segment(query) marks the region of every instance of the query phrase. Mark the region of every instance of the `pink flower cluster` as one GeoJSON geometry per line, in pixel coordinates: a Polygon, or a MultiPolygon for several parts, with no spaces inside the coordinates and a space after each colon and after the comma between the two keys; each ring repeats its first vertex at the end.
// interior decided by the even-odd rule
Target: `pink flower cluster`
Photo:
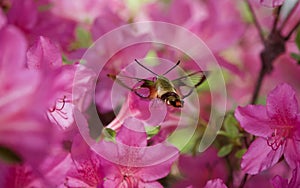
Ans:
{"type": "MultiPolygon", "coordinates": [[[[2,0],[0,4],[0,187],[116,187],[123,188],[164,187],[215,188],[236,187],[282,187],[295,188],[300,186],[300,114],[299,109],[300,35],[299,27],[300,23],[300,3],[281,0],[224,0],[220,1],[216,0],[125,1],[113,0],[109,1],[83,0],[72,1],[64,0],[2,0]],[[156,75],[149,76],[134,68],[130,70],[130,64],[136,59],[145,59],[145,67],[155,64],[163,64],[153,68],[153,72],[160,74],[169,65],[163,59],[173,62],[181,60],[181,64],[170,72],[170,77],[178,76],[176,68],[189,72],[199,71],[196,67],[196,60],[191,59],[186,53],[166,44],[137,43],[125,48],[119,49],[112,56],[108,57],[120,43],[125,42],[130,38],[145,41],[152,37],[154,33],[147,33],[147,28],[133,28],[133,32],[124,32],[110,40],[93,54],[93,60],[103,67],[98,76],[96,65],[90,66],[82,58],[91,46],[114,30],[127,24],[146,21],[175,24],[187,30],[204,42],[220,65],[227,90],[226,113],[217,137],[210,147],[201,154],[198,149],[208,126],[212,126],[210,116],[213,111],[218,111],[218,105],[213,105],[212,93],[217,91],[209,89],[220,86],[215,82],[213,87],[206,83],[195,89],[196,99],[200,101],[199,109],[195,110],[197,104],[189,101],[181,108],[176,108],[157,97],[151,100],[138,94],[131,89],[146,80],[153,82],[157,80],[156,75]],[[133,73],[145,77],[141,79],[123,75],[124,82],[112,78],[127,68],[133,73]],[[94,108],[104,127],[94,124],[90,111],[94,108]],[[196,122],[195,129],[191,131],[192,122],[196,122]],[[104,57],[109,60],[102,63],[104,57]],[[85,136],[93,141],[93,145],[85,136]]],[[[161,34],[172,38],[178,44],[184,43],[183,38],[175,32],[161,34]]],[[[177,92],[179,96],[184,96],[176,86],[169,91],[177,92]]],[[[151,92],[155,92],[151,84],[152,89],[141,88],[151,92]]],[[[183,102],[189,99],[183,97],[183,102]]]]}

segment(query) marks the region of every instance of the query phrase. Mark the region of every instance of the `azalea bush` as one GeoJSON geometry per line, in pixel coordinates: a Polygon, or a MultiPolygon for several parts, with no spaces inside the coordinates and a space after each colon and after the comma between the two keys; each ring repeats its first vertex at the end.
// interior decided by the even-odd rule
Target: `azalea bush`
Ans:
{"type": "Polygon", "coordinates": [[[150,0],[137,1],[129,0],[98,1],[94,0],[1,0],[0,8],[0,187],[128,187],[132,188],[153,187],[207,187],[284,187],[295,188],[300,187],[300,114],[299,109],[300,95],[300,2],[296,0],[170,0],[166,1],[150,0]]]}

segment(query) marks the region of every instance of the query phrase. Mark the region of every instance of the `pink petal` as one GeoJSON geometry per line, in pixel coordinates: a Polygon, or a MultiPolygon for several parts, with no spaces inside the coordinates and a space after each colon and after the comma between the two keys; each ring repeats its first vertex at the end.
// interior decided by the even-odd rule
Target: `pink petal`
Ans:
{"type": "Polygon", "coordinates": [[[265,139],[261,138],[257,138],[250,146],[247,152],[243,155],[241,166],[242,170],[249,174],[253,174],[251,175],[257,174],[262,171],[276,164],[282,155],[284,151],[284,147],[279,147],[275,152],[269,145],[268,147],[267,142],[265,139]]]}
{"type": "Polygon", "coordinates": [[[123,175],[121,171],[121,168],[119,168],[118,164],[115,164],[108,161],[104,159],[102,159],[102,164],[103,168],[104,178],[105,179],[104,184],[109,184],[113,183],[114,185],[119,184],[123,181],[123,175]],[[114,181],[109,183],[110,179],[112,181],[114,181]],[[107,180],[109,181],[106,181],[107,180]]]}
{"type": "Polygon", "coordinates": [[[211,179],[217,178],[224,179],[224,180],[228,178],[228,175],[226,167],[225,161],[217,156],[217,151],[213,148],[209,148],[204,152],[195,156],[181,155],[178,161],[178,166],[181,173],[185,176],[187,181],[192,185],[196,187],[203,187],[208,180],[211,179]],[[201,177],[199,177],[199,173],[201,173],[201,177]]]}
{"type": "Polygon", "coordinates": [[[81,180],[77,178],[71,177],[67,177],[66,180],[65,184],[64,182],[64,187],[68,186],[69,187],[75,187],[73,188],[78,187],[91,187],[91,185],[90,185],[83,180],[81,180]]]}
{"type": "Polygon", "coordinates": [[[104,14],[96,18],[93,24],[92,31],[93,39],[97,40],[100,37],[106,33],[120,26],[125,24],[125,21],[120,18],[115,12],[114,14],[110,8],[106,8],[102,13],[104,14]]]}
{"type": "Polygon", "coordinates": [[[49,144],[53,143],[52,139],[52,135],[55,130],[51,130],[51,125],[47,122],[36,117],[29,117],[31,118],[22,117],[20,113],[20,117],[12,116],[11,119],[0,120],[1,124],[0,129],[0,141],[1,145],[8,147],[21,156],[23,160],[29,162],[30,164],[37,165],[45,158],[49,151],[49,144]]]}
{"type": "Polygon", "coordinates": [[[269,120],[266,113],[266,109],[264,106],[260,105],[248,105],[245,107],[238,107],[235,111],[235,115],[236,119],[240,122],[241,126],[248,132],[254,135],[262,137],[266,137],[270,135],[272,131],[269,125],[269,120]]]}
{"type": "Polygon", "coordinates": [[[61,148],[55,148],[56,151],[50,155],[48,155],[44,161],[43,161],[41,169],[41,173],[44,175],[47,180],[46,184],[48,182],[51,186],[56,187],[64,183],[66,175],[70,168],[74,166],[73,160],[71,159],[71,155],[65,151],[61,148]]]}
{"type": "Polygon", "coordinates": [[[28,62],[27,63],[29,68],[32,69],[37,69],[48,70],[52,68],[57,68],[62,66],[62,57],[60,52],[57,46],[56,46],[47,38],[41,36],[37,42],[28,50],[27,55],[28,62]]]}
{"type": "Polygon", "coordinates": [[[274,177],[271,181],[272,184],[274,188],[288,188],[288,180],[283,178],[282,177],[277,175],[277,176],[274,177]]]}
{"type": "Polygon", "coordinates": [[[270,7],[274,8],[275,7],[279,6],[283,4],[285,0],[260,0],[260,2],[263,6],[270,7]]]}
{"type": "Polygon", "coordinates": [[[295,92],[292,87],[287,84],[280,84],[282,85],[278,85],[275,89],[270,92],[267,98],[267,113],[269,117],[275,120],[277,124],[282,125],[288,124],[289,125],[294,124],[297,118],[297,114],[299,113],[297,100],[295,96],[295,92]]]}
{"type": "Polygon", "coordinates": [[[204,188],[226,188],[228,187],[224,184],[223,180],[219,179],[216,179],[208,181],[204,188]]]}
{"type": "Polygon", "coordinates": [[[103,175],[102,174],[102,168],[100,159],[98,155],[92,151],[91,151],[89,147],[79,134],[74,138],[72,145],[71,155],[74,162],[76,166],[77,171],[70,173],[70,176],[78,179],[79,180],[83,181],[88,184],[93,186],[97,185],[102,182],[103,175]]]}
{"type": "Polygon", "coordinates": [[[38,17],[38,21],[30,31],[30,37],[34,38],[38,38],[40,36],[48,37],[49,38],[53,41],[57,42],[66,51],[70,49],[70,43],[74,41],[75,35],[75,31],[76,25],[75,21],[74,21],[60,17],[59,16],[54,14],[50,11],[46,11],[40,11],[38,17]]]}
{"type": "Polygon", "coordinates": [[[142,182],[139,182],[138,187],[139,188],[163,188],[163,187],[160,183],[155,181],[156,182],[144,182],[146,183],[142,182]]]}
{"type": "Polygon", "coordinates": [[[292,175],[292,177],[289,183],[289,188],[299,188],[300,186],[300,162],[298,160],[297,164],[297,167],[293,170],[292,175]]]}
{"type": "Polygon", "coordinates": [[[299,140],[289,139],[288,140],[286,145],[286,149],[284,155],[286,161],[292,169],[297,167],[297,161],[300,161],[300,142],[299,140]]]}
{"type": "Polygon", "coordinates": [[[143,122],[139,121],[138,119],[132,118],[127,118],[126,120],[125,118],[123,125],[117,135],[116,140],[120,142],[129,146],[141,147],[145,147],[147,144],[147,135],[145,131],[143,122]]]}
{"type": "Polygon", "coordinates": [[[8,26],[1,30],[0,31],[0,70],[8,70],[12,71],[22,67],[25,67],[25,62],[27,46],[27,43],[25,38],[20,31],[16,28],[12,26],[8,26]]]}
{"type": "Polygon", "coordinates": [[[122,183],[122,178],[117,178],[115,179],[105,179],[103,183],[103,187],[106,188],[115,187],[122,188],[124,188],[119,185],[122,183]]]}
{"type": "Polygon", "coordinates": [[[33,0],[24,1],[22,0],[14,0],[11,7],[8,12],[8,22],[11,24],[17,25],[18,27],[28,31],[28,30],[33,28],[35,25],[37,21],[38,15],[37,7],[37,3],[33,0]]]}
{"type": "Polygon", "coordinates": [[[159,144],[152,147],[149,147],[145,149],[143,157],[141,160],[141,164],[145,165],[137,172],[137,176],[144,180],[145,181],[152,181],[165,177],[170,172],[171,166],[175,160],[177,160],[179,153],[178,149],[172,146],[168,146],[161,144],[159,144]]]}

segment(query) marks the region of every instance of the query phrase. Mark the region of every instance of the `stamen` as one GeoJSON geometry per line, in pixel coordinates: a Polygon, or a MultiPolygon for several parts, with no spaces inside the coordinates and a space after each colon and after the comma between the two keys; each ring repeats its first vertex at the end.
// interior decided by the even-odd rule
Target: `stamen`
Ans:
{"type": "Polygon", "coordinates": [[[287,139],[291,137],[291,130],[294,128],[291,126],[281,126],[279,127],[274,129],[274,131],[271,136],[270,135],[267,139],[267,143],[272,149],[276,151],[279,147],[285,144],[287,139]]]}
{"type": "Polygon", "coordinates": [[[55,107],[50,108],[49,111],[52,112],[57,111],[55,110],[60,111],[62,111],[65,106],[66,100],[66,96],[64,96],[63,99],[57,99],[57,102],[56,103],[62,103],[62,106],[59,108],[58,109],[56,104],[53,106],[55,107]]]}

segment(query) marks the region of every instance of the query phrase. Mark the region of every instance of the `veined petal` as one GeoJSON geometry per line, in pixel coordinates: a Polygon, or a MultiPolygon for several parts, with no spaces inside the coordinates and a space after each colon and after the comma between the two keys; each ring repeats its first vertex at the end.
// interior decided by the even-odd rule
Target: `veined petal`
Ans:
{"type": "Polygon", "coordinates": [[[290,125],[294,123],[296,121],[298,112],[299,113],[297,100],[295,96],[295,92],[292,88],[292,87],[287,84],[280,84],[282,85],[278,85],[275,89],[270,92],[267,98],[267,105],[266,103],[267,111],[267,115],[271,118],[275,120],[277,124],[282,125],[290,125]]]}
{"type": "Polygon", "coordinates": [[[285,152],[284,155],[286,161],[292,169],[297,167],[297,161],[300,161],[300,141],[297,141],[292,139],[288,139],[285,152]]]}
{"type": "Polygon", "coordinates": [[[235,112],[235,116],[236,118],[240,123],[243,128],[248,132],[254,135],[262,137],[266,137],[272,133],[272,131],[269,125],[269,120],[266,113],[266,109],[264,106],[258,105],[248,105],[244,107],[238,107],[235,112]]]}
{"type": "Polygon", "coordinates": [[[147,136],[146,131],[145,131],[143,122],[140,121],[134,118],[128,118],[124,121],[123,125],[118,133],[116,138],[117,140],[118,141],[129,146],[141,147],[145,147],[147,144],[147,136]]]}
{"type": "Polygon", "coordinates": [[[35,69],[39,70],[41,69],[45,71],[49,71],[49,69],[57,68],[62,66],[62,59],[61,54],[58,48],[47,38],[40,36],[39,40],[28,50],[27,54],[27,58],[28,62],[27,63],[29,68],[31,69],[35,69]]]}
{"type": "Polygon", "coordinates": [[[280,146],[277,150],[273,150],[270,146],[267,145],[267,140],[266,140],[262,138],[257,138],[250,146],[248,150],[243,157],[242,160],[241,166],[242,170],[249,174],[253,174],[251,175],[257,174],[262,171],[276,164],[282,155],[284,150],[284,146],[280,146]]]}
{"type": "Polygon", "coordinates": [[[297,162],[296,168],[294,169],[292,173],[292,177],[289,183],[289,188],[296,188],[300,187],[300,162],[297,162]]]}

